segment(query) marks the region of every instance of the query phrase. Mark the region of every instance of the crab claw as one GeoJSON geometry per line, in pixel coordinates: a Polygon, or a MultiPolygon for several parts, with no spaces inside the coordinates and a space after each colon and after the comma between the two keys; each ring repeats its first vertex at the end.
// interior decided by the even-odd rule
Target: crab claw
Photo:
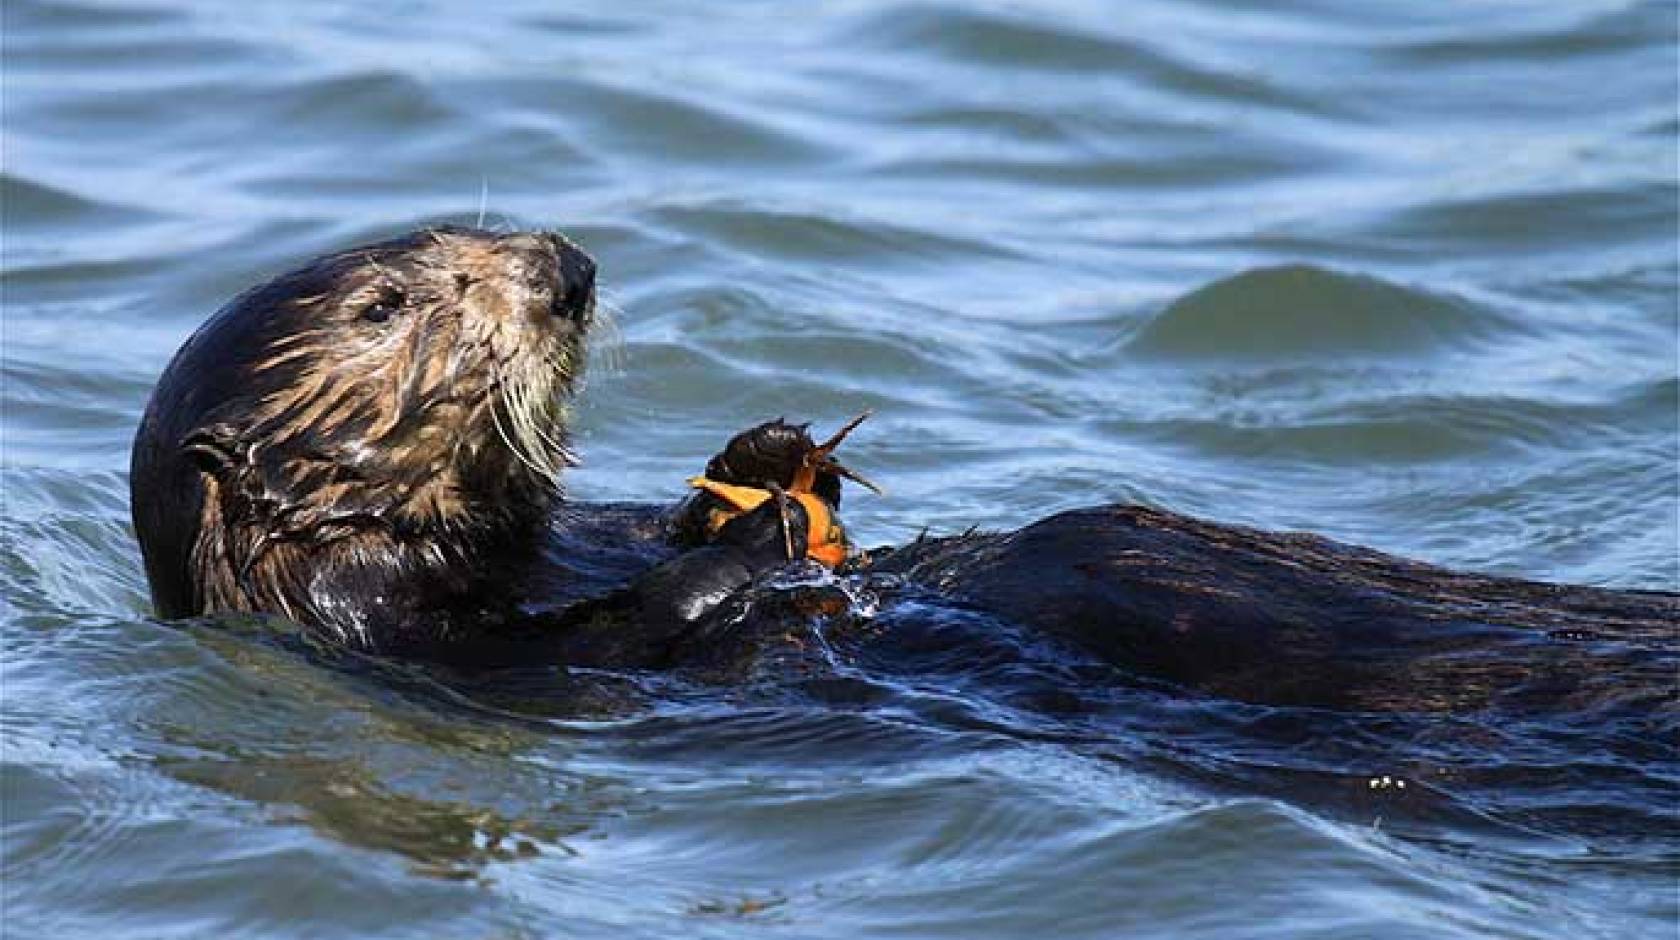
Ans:
{"type": "Polygon", "coordinates": [[[821,444],[817,444],[805,454],[789,488],[792,492],[808,492],[813,489],[817,475],[821,473],[829,473],[852,481],[879,495],[884,495],[884,490],[871,481],[841,464],[832,455],[847,436],[873,414],[873,409],[866,409],[848,422],[821,444]]]}
{"type": "Polygon", "coordinates": [[[873,409],[866,408],[837,431],[826,441],[816,446],[814,452],[825,456],[832,453],[848,435],[866,420],[873,415],[873,409]]]}

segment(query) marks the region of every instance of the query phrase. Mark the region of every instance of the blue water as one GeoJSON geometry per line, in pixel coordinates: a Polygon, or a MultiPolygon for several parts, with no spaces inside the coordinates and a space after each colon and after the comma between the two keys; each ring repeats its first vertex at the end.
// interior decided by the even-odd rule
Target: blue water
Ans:
{"type": "Polygon", "coordinates": [[[671,500],[733,430],[782,413],[827,427],[872,406],[846,456],[891,492],[848,499],[847,521],[865,544],[1026,522],[1062,508],[1127,499],[1234,523],[1306,530],[1458,568],[1618,587],[1679,587],[1677,21],[1672,3],[1574,3],[838,2],[797,10],[771,3],[9,2],[2,9],[0,578],[5,598],[0,684],[1,929],[6,937],[127,936],[1673,937],[1678,904],[1673,700],[1641,725],[1468,716],[1383,724],[1371,716],[1280,714],[1170,695],[1128,701],[1093,728],[1010,712],[977,691],[878,678],[819,696],[665,688],[658,677],[610,677],[638,690],[580,718],[506,714],[451,699],[422,678],[335,671],[227,630],[153,623],[127,519],[127,447],[152,382],[184,336],[231,295],[320,252],[439,221],[563,229],[597,256],[617,326],[603,333],[575,419],[583,459],[568,485],[578,499],[671,500]],[[1434,809],[1359,793],[1386,774],[1411,780],[1434,809]],[[1389,765],[1369,740],[1410,742],[1389,765]]]}

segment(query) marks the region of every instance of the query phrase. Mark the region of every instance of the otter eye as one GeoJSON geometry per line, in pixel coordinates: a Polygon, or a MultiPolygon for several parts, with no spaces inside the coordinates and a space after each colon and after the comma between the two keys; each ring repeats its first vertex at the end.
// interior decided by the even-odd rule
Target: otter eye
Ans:
{"type": "Polygon", "coordinates": [[[401,312],[406,297],[400,290],[393,288],[388,288],[363,309],[362,316],[373,323],[382,323],[390,319],[393,314],[401,312]]]}

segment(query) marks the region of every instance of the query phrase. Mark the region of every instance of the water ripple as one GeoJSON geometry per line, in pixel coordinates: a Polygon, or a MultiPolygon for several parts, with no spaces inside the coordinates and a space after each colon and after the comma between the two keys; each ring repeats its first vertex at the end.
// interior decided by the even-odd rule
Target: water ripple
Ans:
{"type": "Polygon", "coordinates": [[[569,483],[579,498],[665,499],[740,427],[781,414],[825,428],[873,405],[847,457],[892,493],[846,500],[849,527],[867,544],[1025,521],[1104,500],[1139,500],[1231,522],[1313,531],[1436,562],[1529,577],[1668,589],[1680,586],[1675,375],[1675,10],[1658,1],[1427,6],[1139,0],[1122,17],[1079,0],[1020,5],[871,0],[781,15],[761,2],[720,6],[333,4],[7,2],[0,518],[6,926],[20,935],[736,936],[757,929],[802,936],[1670,936],[1673,924],[1675,712],[1649,662],[1629,658],[1629,692],[1543,723],[1508,714],[1424,718],[1277,710],[1186,697],[1033,645],[979,614],[952,614],[917,647],[870,659],[838,636],[812,670],[718,689],[675,676],[524,672],[470,680],[332,655],[265,624],[166,627],[145,620],[146,587],[128,525],[126,455],[149,385],[184,336],[231,295],[312,255],[424,224],[474,222],[564,228],[593,252],[620,308],[619,368],[598,371],[576,413],[586,464],[569,483]]]}

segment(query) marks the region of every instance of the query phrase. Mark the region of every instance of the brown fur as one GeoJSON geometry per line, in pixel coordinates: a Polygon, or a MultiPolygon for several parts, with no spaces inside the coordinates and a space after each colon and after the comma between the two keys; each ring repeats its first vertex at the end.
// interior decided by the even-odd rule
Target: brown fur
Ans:
{"type": "Polygon", "coordinates": [[[171,617],[267,611],[365,643],[383,623],[379,608],[401,594],[437,607],[437,591],[474,594],[486,559],[548,518],[559,496],[557,473],[568,461],[562,405],[582,370],[584,337],[594,310],[593,263],[558,235],[499,235],[475,230],[440,229],[328,256],[240,296],[212,318],[180,351],[160,381],[136,439],[132,482],[137,530],[160,615],[171,617]]]}

